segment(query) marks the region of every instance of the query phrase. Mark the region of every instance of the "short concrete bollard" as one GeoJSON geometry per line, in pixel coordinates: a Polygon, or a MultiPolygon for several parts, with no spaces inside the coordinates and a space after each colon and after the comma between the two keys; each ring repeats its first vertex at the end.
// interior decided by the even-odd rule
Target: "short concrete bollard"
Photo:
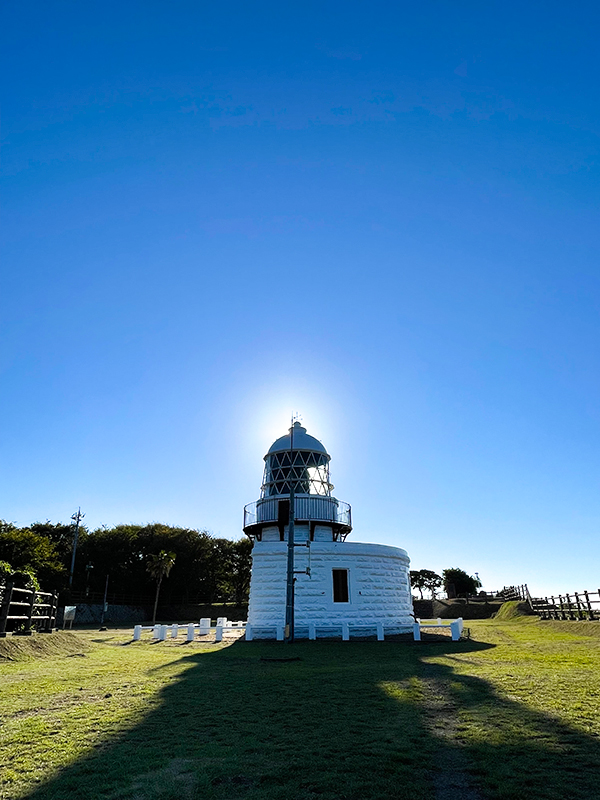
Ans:
{"type": "Polygon", "coordinates": [[[189,642],[194,641],[195,635],[195,627],[193,623],[189,623],[187,629],[187,641],[189,642]]]}
{"type": "Polygon", "coordinates": [[[451,632],[452,641],[456,641],[460,640],[461,630],[461,626],[458,620],[452,622],[450,626],[451,632]]]}
{"type": "Polygon", "coordinates": [[[314,622],[310,622],[308,627],[309,631],[308,636],[309,636],[309,640],[316,640],[316,626],[314,622]]]}
{"type": "Polygon", "coordinates": [[[175,639],[178,638],[178,634],[179,628],[178,624],[173,624],[171,627],[171,638],[175,639]]]}
{"type": "Polygon", "coordinates": [[[276,631],[276,640],[279,641],[283,641],[284,639],[284,626],[282,625],[278,625],[276,631]]]}
{"type": "Polygon", "coordinates": [[[167,637],[167,632],[168,626],[166,625],[162,625],[160,626],[159,635],[159,641],[165,641],[167,637]]]}
{"type": "Polygon", "coordinates": [[[253,635],[252,626],[247,624],[245,632],[245,637],[246,641],[252,641],[253,639],[253,635]]]}
{"type": "Polygon", "coordinates": [[[133,639],[134,641],[138,641],[141,639],[142,627],[141,625],[136,625],[134,628],[133,639]]]}
{"type": "Polygon", "coordinates": [[[215,638],[215,642],[221,642],[223,638],[223,626],[221,625],[217,625],[216,628],[215,638]]]}
{"type": "Polygon", "coordinates": [[[440,626],[442,625],[442,619],[438,617],[437,620],[437,625],[440,626]]]}
{"type": "Polygon", "coordinates": [[[349,633],[349,625],[347,622],[343,622],[342,625],[342,640],[345,641],[349,641],[350,636],[349,633]]]}
{"type": "Polygon", "coordinates": [[[384,635],[384,626],[382,622],[378,622],[377,625],[377,640],[380,641],[384,641],[385,636],[384,635]]]}
{"type": "Polygon", "coordinates": [[[413,626],[413,633],[414,641],[421,641],[421,635],[420,624],[416,621],[413,626]]]}

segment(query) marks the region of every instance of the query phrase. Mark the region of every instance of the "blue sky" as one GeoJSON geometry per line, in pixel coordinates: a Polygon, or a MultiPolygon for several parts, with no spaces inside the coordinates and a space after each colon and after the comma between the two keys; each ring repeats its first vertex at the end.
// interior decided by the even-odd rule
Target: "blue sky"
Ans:
{"type": "Polygon", "coordinates": [[[23,524],[47,518],[66,521],[80,504],[89,525],[158,521],[209,529],[220,536],[240,536],[243,505],[258,497],[264,454],[272,440],[284,433],[293,410],[328,448],[337,497],[353,504],[354,538],[407,548],[416,569],[458,566],[480,574],[488,590],[523,581],[540,593],[597,589],[600,515],[599,160],[598,9],[596,4],[481,2],[371,3],[37,2],[2,4],[2,200],[0,360],[0,517],[23,524]]]}

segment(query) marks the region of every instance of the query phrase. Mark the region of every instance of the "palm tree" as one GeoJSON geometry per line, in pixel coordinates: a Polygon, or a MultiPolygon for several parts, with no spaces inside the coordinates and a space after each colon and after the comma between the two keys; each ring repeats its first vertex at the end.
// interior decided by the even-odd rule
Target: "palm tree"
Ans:
{"type": "Polygon", "coordinates": [[[152,622],[155,623],[160,589],[161,584],[164,577],[168,577],[169,573],[175,562],[176,554],[162,550],[156,555],[151,555],[147,565],[147,570],[157,582],[156,594],[155,599],[152,622]]]}

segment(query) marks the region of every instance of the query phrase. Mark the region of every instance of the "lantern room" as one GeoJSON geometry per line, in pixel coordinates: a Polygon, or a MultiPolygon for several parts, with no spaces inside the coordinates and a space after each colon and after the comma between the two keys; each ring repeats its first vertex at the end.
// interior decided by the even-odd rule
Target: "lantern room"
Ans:
{"type": "Polygon", "coordinates": [[[265,464],[260,499],[244,508],[244,532],[255,541],[286,541],[290,506],[290,491],[293,484],[295,501],[294,505],[296,528],[295,538],[311,541],[343,541],[352,529],[350,505],[332,496],[333,486],[330,481],[329,465],[330,457],[322,443],[306,431],[299,422],[295,422],[287,434],[274,442],[264,457],[265,464]]]}

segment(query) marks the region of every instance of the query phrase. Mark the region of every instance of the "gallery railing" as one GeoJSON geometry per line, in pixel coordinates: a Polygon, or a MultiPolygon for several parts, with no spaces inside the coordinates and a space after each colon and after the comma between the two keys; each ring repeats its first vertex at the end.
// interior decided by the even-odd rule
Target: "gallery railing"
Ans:
{"type": "MultiPolygon", "coordinates": [[[[334,524],[348,528],[352,528],[351,517],[351,505],[335,498],[309,495],[296,495],[295,500],[295,521],[315,521],[334,524]]],[[[283,501],[289,503],[289,497],[281,498],[268,498],[256,501],[245,506],[244,511],[244,528],[259,524],[271,522],[275,523],[279,521],[279,503],[283,501]]]]}

